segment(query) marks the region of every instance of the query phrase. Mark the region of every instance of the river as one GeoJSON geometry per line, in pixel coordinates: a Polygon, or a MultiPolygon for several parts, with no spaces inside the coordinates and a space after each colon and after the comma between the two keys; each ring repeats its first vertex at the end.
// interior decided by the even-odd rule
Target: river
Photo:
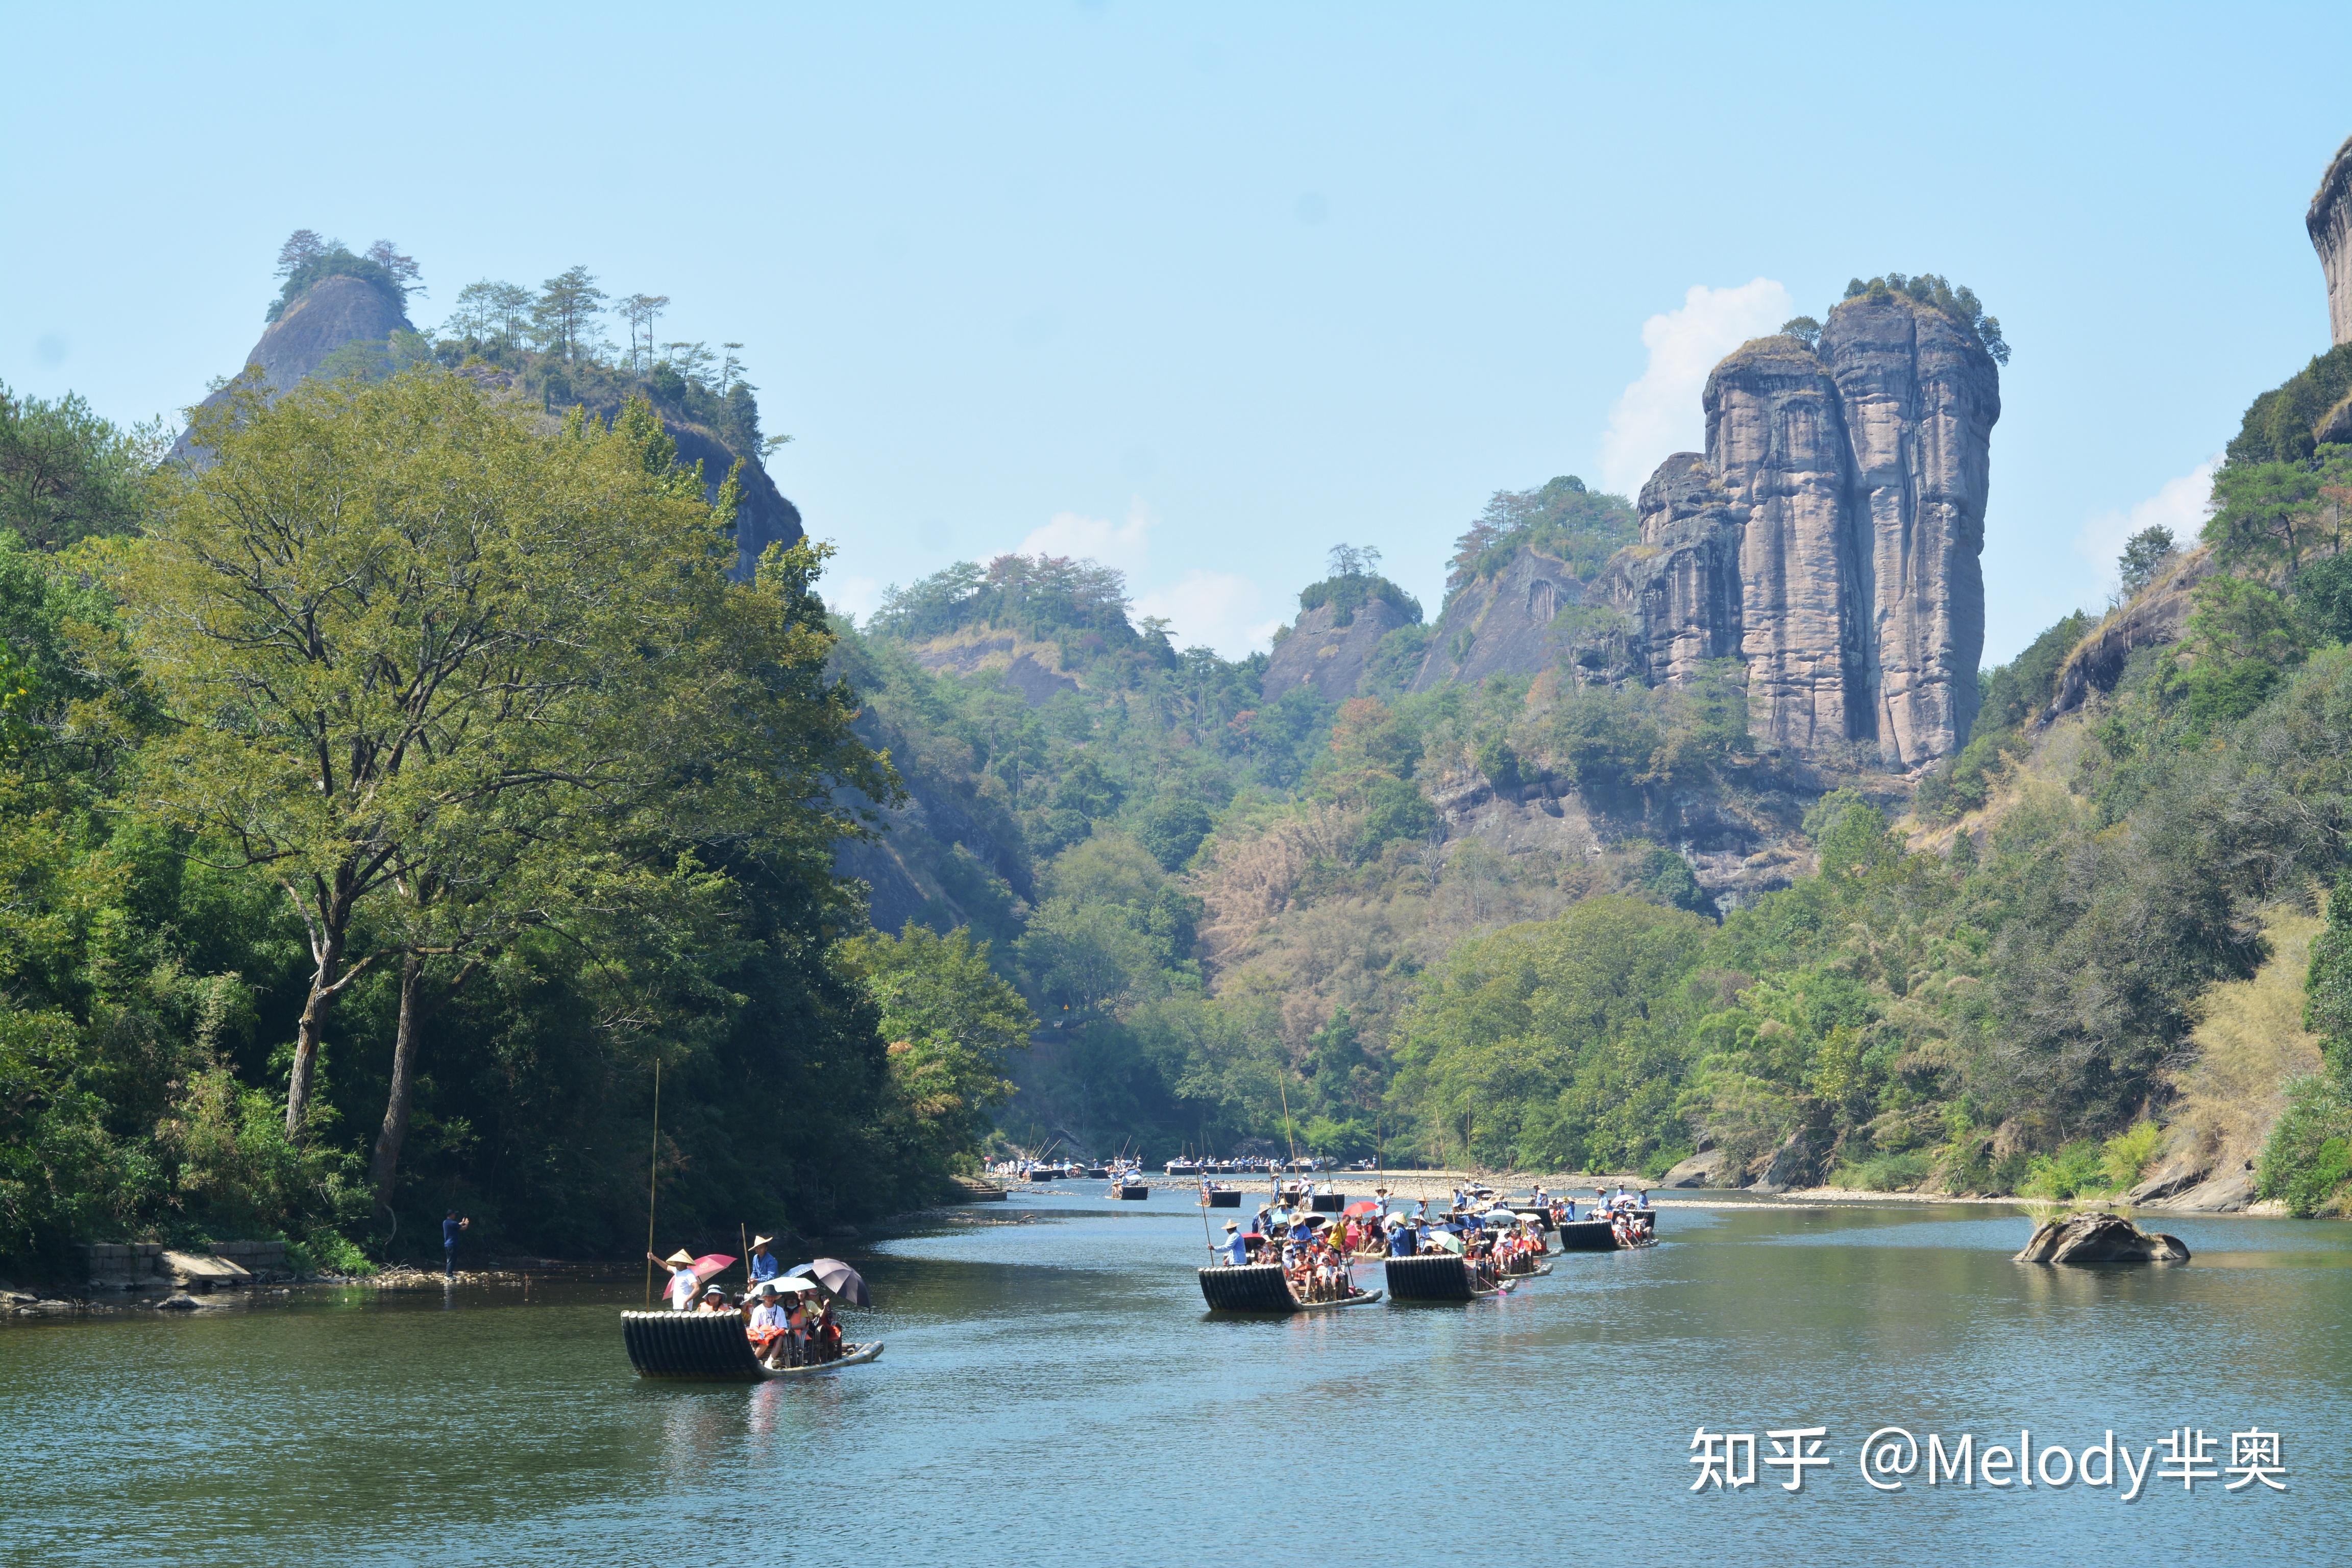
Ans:
{"type": "Polygon", "coordinates": [[[2339,1562],[2352,1515],[2352,1226],[2216,1218],[2165,1221],[2197,1254],[2187,1267],[2063,1271],[2011,1263],[2030,1226],[2010,1210],[1913,1205],[1801,1209],[1738,1203],[1667,1209],[1654,1249],[1561,1258],[1553,1276],[1469,1306],[1379,1307],[1276,1321],[1208,1319],[1191,1272],[1203,1252],[1199,1212],[1175,1193],[1112,1206],[1090,1185],[971,1210],[854,1254],[876,1297],[852,1334],[888,1341],[880,1362],[831,1377],[745,1387],[643,1384],[630,1373],[614,1317],[641,1285],[574,1281],[418,1294],[321,1292],[277,1308],[31,1322],[0,1330],[0,1552],[9,1563],[717,1563],[733,1558],[1007,1568],[1048,1562],[1132,1568],[1224,1561],[1504,1563],[2339,1562]],[[1891,1425],[1940,1448],[2030,1446],[2045,1479],[2031,1488],[1880,1471],[1903,1490],[1875,1491],[1856,1468],[1865,1436],[1891,1425]],[[1756,1486],[1694,1493],[1693,1432],[1755,1433],[1819,1426],[1824,1468],[1758,1468],[1756,1486]],[[2046,1480],[2108,1432],[2131,1463],[2150,1447],[2142,1491],[2046,1480]],[[2279,1433],[2284,1492],[2224,1474],[2238,1431],[2279,1433]],[[2176,1428],[2212,1438],[2213,1479],[2159,1479],[2176,1428]]]}

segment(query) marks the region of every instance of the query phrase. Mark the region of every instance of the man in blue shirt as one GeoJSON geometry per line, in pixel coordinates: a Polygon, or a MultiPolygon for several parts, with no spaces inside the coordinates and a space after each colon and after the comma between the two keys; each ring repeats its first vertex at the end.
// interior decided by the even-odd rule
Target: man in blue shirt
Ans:
{"type": "Polygon", "coordinates": [[[773,1238],[765,1235],[753,1238],[749,1263],[749,1279],[754,1284],[776,1279],[781,1275],[781,1264],[769,1249],[773,1238]]]}
{"type": "Polygon", "coordinates": [[[1222,1250],[1223,1259],[1225,1266],[1238,1267],[1246,1265],[1249,1261],[1247,1243],[1240,1232],[1236,1222],[1227,1221],[1224,1226],[1226,1234],[1222,1250]]]}
{"type": "Polygon", "coordinates": [[[460,1233],[469,1225],[469,1218],[460,1218],[454,1208],[446,1212],[443,1226],[445,1255],[445,1277],[454,1279],[455,1271],[455,1258],[460,1233]]]}

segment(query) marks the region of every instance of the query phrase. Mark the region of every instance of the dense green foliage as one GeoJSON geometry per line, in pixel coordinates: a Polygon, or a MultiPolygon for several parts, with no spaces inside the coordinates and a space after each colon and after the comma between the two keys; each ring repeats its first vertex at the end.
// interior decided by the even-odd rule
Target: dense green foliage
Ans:
{"type": "MultiPolygon", "coordinates": [[[[53,1258],[77,1237],[289,1236],[320,1264],[429,1247],[443,1206],[464,1206],[482,1246],[609,1256],[642,1234],[656,1068],[660,1066],[659,1171],[665,1234],[726,1236],[740,1219],[814,1226],[920,1200],[970,1152],[1028,1016],[962,941],[867,938],[857,890],[832,872],[851,798],[895,799],[887,765],[852,737],[811,547],[772,552],[752,584],[727,579],[729,485],[714,508],[643,403],[608,427],[575,417],[561,437],[537,435],[459,378],[422,371],[383,384],[315,383],[269,407],[234,398],[205,435],[216,460],[200,475],[161,471],[94,540],[51,552],[38,528],[0,531],[0,1258],[53,1258]],[[405,1037],[410,1102],[392,1184],[371,1179],[400,1100],[405,1037]],[[303,1040],[314,1044],[304,1114],[286,1114],[303,1040]],[[342,950],[328,963],[327,912],[341,904],[342,950]]],[[[87,419],[81,472],[115,462],[123,437],[87,419]]]]}
{"type": "Polygon", "coordinates": [[[299,229],[289,237],[279,252],[277,274],[282,280],[280,292],[266,312],[266,319],[272,322],[318,284],[331,277],[352,277],[381,291],[395,305],[404,309],[409,294],[422,291],[419,268],[412,258],[400,254],[391,240],[376,240],[363,255],[351,251],[340,239],[325,239],[310,229],[299,229]]]}
{"type": "Polygon", "coordinates": [[[1469,582],[1494,577],[1524,548],[1560,559],[1576,576],[1591,577],[1616,552],[1637,537],[1637,520],[1631,504],[1622,496],[1588,489],[1581,479],[1572,475],[1556,478],[1534,490],[1495,492],[1479,519],[1457,539],[1449,564],[1448,599],[1469,582]]]}
{"type": "Polygon", "coordinates": [[[1849,280],[1843,298],[1884,298],[1897,294],[1942,311],[1969,331],[1994,362],[2006,366],[2011,355],[1998,318],[1989,315],[1972,291],[1965,286],[1955,287],[1940,275],[1924,274],[1909,277],[1896,271],[1865,280],[1858,278],[1849,280]]]}

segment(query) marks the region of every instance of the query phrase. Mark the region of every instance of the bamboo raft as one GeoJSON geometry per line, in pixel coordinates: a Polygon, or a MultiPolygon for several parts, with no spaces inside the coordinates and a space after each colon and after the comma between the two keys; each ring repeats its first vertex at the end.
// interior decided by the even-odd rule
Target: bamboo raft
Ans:
{"type": "Polygon", "coordinates": [[[883,1341],[845,1346],[845,1354],[834,1361],[781,1369],[765,1367],[753,1354],[740,1318],[732,1313],[625,1311],[622,1314],[625,1342],[633,1366],[640,1377],[674,1380],[752,1382],[786,1379],[827,1373],[876,1360],[884,1350],[883,1341]]]}
{"type": "Polygon", "coordinates": [[[1142,1201],[1149,1199],[1150,1188],[1146,1184],[1122,1184],[1115,1188],[1115,1196],[1118,1199],[1128,1201],[1142,1201]]]}
{"type": "Polygon", "coordinates": [[[1283,1268],[1277,1263],[1238,1266],[1213,1266],[1197,1270],[1203,1299],[1213,1311],[1281,1314],[1303,1313],[1371,1305],[1381,1300],[1381,1290],[1360,1291],[1349,1297],[1329,1301],[1300,1301],[1291,1290],[1283,1268]]]}
{"type": "MultiPolygon", "coordinates": [[[[1591,1219],[1564,1224],[1557,1228],[1558,1247],[1560,1251],[1604,1251],[1620,1249],[1621,1246],[1609,1219],[1591,1219]]],[[[1655,1211],[1636,1211],[1636,1223],[1645,1241],[1654,1241],[1656,1221],[1655,1211]]]]}
{"type": "Polygon", "coordinates": [[[1507,1279],[1497,1286],[1480,1288],[1467,1264],[1459,1257],[1444,1253],[1388,1258],[1384,1265],[1388,1293],[1395,1301],[1465,1301],[1497,1295],[1512,1288],[1513,1279],[1507,1279]]]}
{"type": "Polygon", "coordinates": [[[1238,1189],[1211,1189],[1205,1193],[1205,1206],[1215,1208],[1240,1208],[1242,1194],[1238,1189]]]}

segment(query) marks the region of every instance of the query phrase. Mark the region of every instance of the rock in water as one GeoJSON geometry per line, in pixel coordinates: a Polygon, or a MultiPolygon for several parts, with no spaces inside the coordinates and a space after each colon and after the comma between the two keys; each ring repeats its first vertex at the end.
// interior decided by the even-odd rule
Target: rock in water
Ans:
{"type": "Polygon", "coordinates": [[[2090,1213],[2041,1224],[2016,1262],[2081,1265],[2131,1262],[2188,1262],[2190,1250],[2177,1237],[2146,1232],[2123,1216],[2110,1213],[2090,1213]]]}
{"type": "Polygon", "coordinates": [[[2326,287],[2332,341],[2336,345],[2352,342],[2352,139],[2346,140],[2326,171],[2306,215],[2306,229],[2321,261],[2326,287]]]}

